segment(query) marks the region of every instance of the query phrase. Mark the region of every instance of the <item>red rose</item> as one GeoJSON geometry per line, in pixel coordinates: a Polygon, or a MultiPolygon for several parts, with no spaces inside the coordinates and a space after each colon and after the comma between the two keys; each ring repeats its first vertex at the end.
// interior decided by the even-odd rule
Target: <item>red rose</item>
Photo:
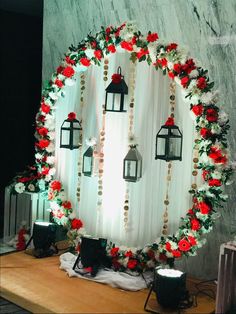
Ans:
{"type": "Polygon", "coordinates": [[[168,74],[168,76],[172,79],[174,79],[175,75],[173,72],[169,71],[168,74]]]}
{"type": "Polygon", "coordinates": [[[171,252],[172,251],[171,246],[171,245],[168,241],[165,246],[166,250],[169,252],[171,252]]]}
{"type": "Polygon", "coordinates": [[[204,202],[199,202],[197,205],[197,206],[202,214],[207,214],[211,211],[211,207],[207,204],[204,202]]]}
{"type": "Polygon", "coordinates": [[[203,111],[203,105],[201,104],[197,104],[199,105],[193,105],[191,110],[193,111],[196,116],[202,115],[203,111]]]}
{"type": "Polygon", "coordinates": [[[62,203],[62,206],[66,209],[71,209],[72,207],[72,205],[70,201],[66,201],[62,203]]]}
{"type": "Polygon", "coordinates": [[[189,251],[191,247],[190,243],[186,240],[185,239],[181,239],[178,244],[179,250],[182,251],[189,251]]]}
{"type": "Polygon", "coordinates": [[[161,58],[163,59],[158,59],[157,62],[159,64],[163,67],[166,67],[167,65],[167,59],[165,58],[161,58]]]}
{"type": "Polygon", "coordinates": [[[116,47],[112,44],[108,46],[107,49],[109,52],[114,53],[116,52],[116,47]]]}
{"type": "Polygon", "coordinates": [[[133,36],[131,40],[131,42],[134,46],[136,44],[137,40],[136,36],[133,36]]]}
{"type": "Polygon", "coordinates": [[[79,219],[74,218],[71,222],[71,228],[73,229],[77,229],[77,230],[81,228],[83,225],[82,221],[79,219]]]}
{"type": "Polygon", "coordinates": [[[195,246],[197,244],[196,239],[192,236],[188,236],[188,240],[191,245],[191,246],[195,246]]]}
{"type": "Polygon", "coordinates": [[[128,51],[133,51],[133,44],[129,42],[123,41],[122,41],[120,45],[121,45],[122,48],[128,51]]]}
{"type": "Polygon", "coordinates": [[[64,68],[63,66],[59,66],[57,69],[57,72],[58,74],[62,72],[64,68]]]}
{"type": "Polygon", "coordinates": [[[194,231],[196,231],[200,229],[201,228],[201,224],[200,224],[199,220],[194,218],[194,219],[191,220],[191,229],[194,231]]]}
{"type": "Polygon", "coordinates": [[[114,257],[118,255],[119,247],[113,247],[110,252],[111,256],[114,257]]]}
{"type": "Polygon", "coordinates": [[[60,88],[62,88],[64,85],[62,81],[58,79],[56,79],[54,83],[56,84],[54,85],[56,85],[60,88]]]}
{"type": "Polygon", "coordinates": [[[40,139],[37,145],[38,146],[42,149],[48,147],[50,143],[50,141],[45,139],[41,139],[41,141],[40,139]]]}
{"type": "Polygon", "coordinates": [[[68,120],[72,120],[71,121],[76,119],[76,113],[74,112],[70,112],[68,115],[68,120]]]}
{"type": "Polygon", "coordinates": [[[73,76],[75,72],[73,68],[69,66],[67,66],[62,72],[63,75],[69,78],[73,76]]]}
{"type": "Polygon", "coordinates": [[[41,174],[42,172],[42,175],[47,175],[48,174],[50,169],[48,167],[44,166],[42,168],[41,174]]]}
{"type": "Polygon", "coordinates": [[[188,59],[184,65],[182,65],[182,71],[187,72],[185,73],[190,74],[192,70],[196,69],[195,63],[194,63],[193,59],[188,59]]]}
{"type": "Polygon", "coordinates": [[[197,83],[197,87],[202,90],[203,89],[205,89],[207,85],[206,78],[204,77],[200,77],[199,79],[198,77],[197,83]]]}
{"type": "Polygon", "coordinates": [[[172,252],[173,256],[177,258],[181,257],[181,252],[178,250],[173,250],[172,252]]]}
{"type": "Polygon", "coordinates": [[[221,181],[218,179],[210,179],[208,182],[209,186],[214,186],[218,187],[222,185],[221,181]]]}
{"type": "Polygon", "coordinates": [[[99,60],[101,60],[102,56],[102,51],[100,50],[95,50],[94,52],[94,56],[99,60]]]}
{"type": "Polygon", "coordinates": [[[190,208],[187,213],[190,215],[194,215],[194,212],[192,208],[190,208]]]}
{"type": "Polygon", "coordinates": [[[228,161],[227,160],[226,156],[222,156],[218,157],[216,160],[215,158],[215,163],[220,163],[224,164],[228,161]]]}
{"type": "Polygon", "coordinates": [[[50,112],[50,106],[46,104],[44,103],[45,102],[41,103],[41,111],[47,114],[48,113],[50,112]]]}
{"type": "Polygon", "coordinates": [[[55,180],[56,181],[52,181],[50,184],[50,188],[54,191],[60,191],[61,189],[61,183],[60,182],[55,180]]]}
{"type": "Polygon", "coordinates": [[[181,64],[177,63],[179,64],[174,64],[173,69],[175,72],[179,74],[181,72],[182,68],[181,64]]]}
{"type": "Polygon", "coordinates": [[[116,84],[119,84],[120,83],[122,78],[121,74],[116,73],[112,75],[112,82],[116,84]]]}
{"type": "Polygon", "coordinates": [[[96,41],[92,41],[94,42],[91,42],[91,46],[93,49],[97,47],[97,45],[96,41]]]}
{"type": "Polygon", "coordinates": [[[44,127],[40,127],[42,128],[37,128],[37,131],[39,135],[43,136],[47,136],[48,132],[48,129],[44,127]]]}
{"type": "Polygon", "coordinates": [[[71,57],[67,56],[65,58],[66,63],[69,64],[74,65],[76,63],[75,60],[69,58],[71,57]]]}
{"type": "Polygon", "coordinates": [[[207,181],[209,173],[209,171],[205,170],[202,171],[202,176],[205,182],[206,181],[207,181]]]}
{"type": "Polygon", "coordinates": [[[107,27],[105,31],[107,34],[110,34],[111,30],[111,27],[107,27]]]}
{"type": "Polygon", "coordinates": [[[83,65],[88,67],[89,65],[90,67],[91,62],[90,64],[90,60],[85,57],[83,57],[80,59],[80,63],[83,65]]]}
{"type": "Polygon", "coordinates": [[[215,109],[211,108],[210,108],[206,110],[206,119],[210,122],[216,122],[218,119],[218,113],[215,109]]]}
{"type": "Polygon", "coordinates": [[[212,146],[214,147],[211,147],[210,152],[208,156],[213,159],[215,163],[220,163],[224,164],[228,161],[227,160],[226,156],[223,156],[221,150],[216,148],[217,147],[212,146]]]}
{"type": "Polygon", "coordinates": [[[135,268],[137,264],[137,260],[133,259],[130,259],[127,264],[127,267],[130,269],[134,269],[135,268]]]}
{"type": "Polygon", "coordinates": [[[148,37],[146,38],[148,42],[153,42],[157,40],[159,38],[157,33],[150,33],[146,36],[148,37]]]}
{"type": "Polygon", "coordinates": [[[166,51],[169,52],[176,49],[178,45],[176,43],[172,43],[170,44],[166,47],[166,51]]]}
{"type": "Polygon", "coordinates": [[[182,78],[181,81],[181,85],[185,88],[186,88],[189,82],[189,78],[190,77],[186,76],[182,78]]]}
{"type": "Polygon", "coordinates": [[[206,128],[202,128],[200,131],[200,135],[204,138],[207,138],[211,136],[212,134],[210,130],[206,128]]]}
{"type": "Polygon", "coordinates": [[[125,254],[125,256],[130,258],[130,257],[134,256],[133,255],[132,251],[127,251],[125,254]]]}
{"type": "Polygon", "coordinates": [[[36,119],[36,121],[43,122],[45,121],[45,116],[43,115],[38,115],[36,119]]]}
{"type": "Polygon", "coordinates": [[[168,117],[167,121],[165,123],[166,126],[173,126],[174,124],[174,118],[170,117],[168,117]]]}
{"type": "Polygon", "coordinates": [[[139,59],[145,55],[149,53],[149,51],[147,49],[141,48],[139,52],[136,52],[136,55],[138,59],[139,59]]]}
{"type": "Polygon", "coordinates": [[[153,250],[150,249],[147,253],[147,254],[150,259],[154,259],[155,258],[155,254],[153,250]]]}

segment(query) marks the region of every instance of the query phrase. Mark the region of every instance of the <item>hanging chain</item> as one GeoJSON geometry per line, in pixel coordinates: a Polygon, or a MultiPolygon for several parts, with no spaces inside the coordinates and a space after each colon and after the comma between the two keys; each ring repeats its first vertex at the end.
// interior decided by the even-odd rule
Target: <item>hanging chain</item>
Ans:
{"type": "MultiPolygon", "coordinates": [[[[136,64],[132,62],[130,63],[129,80],[130,98],[129,109],[128,130],[128,139],[131,144],[134,139],[134,98],[135,86],[136,68],[136,64]]],[[[128,228],[129,208],[130,191],[129,190],[129,182],[126,182],[125,200],[124,203],[124,213],[123,211],[124,219],[124,228],[127,233],[128,228]]]]}
{"type": "MultiPolygon", "coordinates": [[[[82,153],[82,142],[83,140],[82,135],[82,131],[79,140],[81,144],[80,148],[79,146],[78,164],[78,179],[77,190],[77,194],[78,206],[80,205],[81,193],[81,187],[82,169],[83,158],[82,153]]],[[[82,123],[82,118],[83,108],[85,103],[84,102],[85,81],[85,75],[84,73],[80,75],[80,111],[81,121],[82,123]]]]}
{"type": "MultiPolygon", "coordinates": [[[[104,152],[105,132],[105,118],[106,114],[105,107],[105,103],[102,107],[102,123],[100,132],[99,136],[100,148],[99,152],[95,152],[98,154],[99,161],[98,166],[98,190],[97,194],[98,194],[97,202],[97,206],[98,212],[102,206],[103,196],[102,198],[103,192],[103,184],[104,164],[104,152]]],[[[103,73],[104,87],[104,91],[106,87],[106,83],[108,79],[108,68],[109,60],[105,58],[103,67],[104,71],[103,73]]]]}
{"type": "MultiPolygon", "coordinates": [[[[168,208],[170,202],[169,199],[169,190],[172,177],[172,169],[173,165],[171,161],[167,163],[167,174],[166,178],[167,182],[166,187],[166,192],[165,196],[164,203],[165,208],[163,216],[163,220],[162,235],[166,235],[169,233],[168,226],[169,217],[168,208]]],[[[175,117],[174,113],[175,109],[175,91],[176,87],[175,82],[172,82],[171,80],[169,87],[170,94],[169,98],[171,114],[169,115],[173,118],[175,117]]]]}
{"type": "Polygon", "coordinates": [[[197,145],[198,140],[197,136],[197,132],[195,132],[195,144],[193,150],[193,171],[192,169],[193,183],[191,184],[191,188],[195,190],[197,189],[197,182],[198,170],[199,154],[198,143],[197,145]]]}

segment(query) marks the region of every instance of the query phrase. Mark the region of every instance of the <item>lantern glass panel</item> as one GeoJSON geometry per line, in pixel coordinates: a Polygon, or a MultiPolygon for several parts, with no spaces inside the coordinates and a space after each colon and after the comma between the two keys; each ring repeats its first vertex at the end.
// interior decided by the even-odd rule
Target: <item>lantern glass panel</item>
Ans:
{"type": "Polygon", "coordinates": [[[76,129],[73,129],[73,146],[75,146],[79,145],[80,137],[80,130],[76,129]]]}
{"type": "Polygon", "coordinates": [[[157,149],[158,155],[165,155],[166,139],[164,138],[157,138],[157,149]]]}
{"type": "Polygon", "coordinates": [[[181,138],[177,137],[173,138],[174,137],[170,137],[169,142],[169,154],[170,158],[172,156],[180,156],[181,152],[181,138]]]}
{"type": "Polygon", "coordinates": [[[84,156],[83,167],[83,172],[86,173],[88,172],[89,173],[91,172],[92,174],[92,157],[86,156],[84,156]]]}
{"type": "Polygon", "coordinates": [[[70,130],[68,129],[69,130],[65,129],[62,129],[61,136],[61,145],[69,145],[70,141],[70,130]]]}
{"type": "Polygon", "coordinates": [[[142,163],[143,162],[139,161],[137,163],[137,179],[141,178],[142,167],[142,163]]]}
{"type": "Polygon", "coordinates": [[[107,93],[107,97],[106,110],[115,111],[120,111],[121,101],[121,96],[123,95],[116,93],[107,93]]]}
{"type": "Polygon", "coordinates": [[[125,177],[130,178],[136,178],[136,163],[138,162],[130,160],[125,160],[125,177]]]}

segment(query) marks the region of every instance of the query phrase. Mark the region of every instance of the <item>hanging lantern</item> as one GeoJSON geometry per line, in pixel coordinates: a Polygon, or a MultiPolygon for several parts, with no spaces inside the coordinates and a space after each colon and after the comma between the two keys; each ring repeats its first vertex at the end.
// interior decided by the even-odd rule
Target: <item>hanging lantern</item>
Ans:
{"type": "Polygon", "coordinates": [[[80,141],[81,141],[82,132],[82,128],[80,123],[76,118],[76,113],[72,112],[68,114],[68,118],[64,121],[61,127],[60,138],[60,148],[66,148],[71,150],[79,148],[81,145],[80,141]]]}
{"type": "Polygon", "coordinates": [[[96,176],[98,173],[99,154],[96,150],[95,152],[96,142],[96,138],[88,138],[90,139],[86,140],[86,144],[90,146],[88,148],[85,152],[83,156],[83,162],[82,171],[85,176],[90,176],[88,177],[96,176]]]}
{"type": "Polygon", "coordinates": [[[142,157],[140,153],[138,151],[136,147],[138,145],[130,145],[130,149],[125,158],[123,164],[123,178],[127,181],[132,182],[136,182],[141,178],[142,174],[142,157]]]}
{"type": "Polygon", "coordinates": [[[105,110],[105,111],[120,112],[126,112],[126,110],[124,110],[124,95],[128,95],[128,87],[123,79],[124,77],[121,73],[121,67],[118,67],[117,73],[113,74],[112,77],[112,81],[108,86],[106,89],[105,110]]]}
{"type": "Polygon", "coordinates": [[[182,160],[182,145],[183,137],[181,131],[180,131],[178,126],[174,125],[174,119],[171,117],[169,117],[166,122],[165,125],[161,126],[161,128],[157,134],[156,136],[156,140],[155,159],[161,159],[166,161],[177,160],[182,160]]]}

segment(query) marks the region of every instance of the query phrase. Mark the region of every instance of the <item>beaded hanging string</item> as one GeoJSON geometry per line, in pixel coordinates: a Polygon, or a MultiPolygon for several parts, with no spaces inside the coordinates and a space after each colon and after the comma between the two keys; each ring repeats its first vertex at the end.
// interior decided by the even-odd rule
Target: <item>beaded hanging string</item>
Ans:
{"type": "MultiPolygon", "coordinates": [[[[82,169],[82,164],[83,160],[82,151],[82,142],[83,138],[82,137],[82,132],[79,140],[81,144],[80,148],[79,146],[78,166],[78,177],[77,192],[77,196],[78,206],[80,205],[81,193],[81,187],[82,169]]],[[[84,73],[80,75],[80,112],[81,120],[82,122],[82,118],[83,108],[85,103],[84,102],[85,81],[85,75],[84,73]]]]}
{"type": "Polygon", "coordinates": [[[198,169],[199,153],[197,141],[198,140],[197,137],[197,132],[195,135],[195,142],[193,150],[193,171],[192,169],[193,182],[191,186],[192,189],[196,190],[197,188],[197,183],[198,169]]]}
{"type": "MultiPolygon", "coordinates": [[[[135,86],[136,68],[136,64],[132,62],[130,63],[129,80],[130,99],[129,108],[128,131],[128,135],[129,143],[131,145],[134,140],[134,103],[135,99],[134,98],[135,86]]],[[[127,233],[128,228],[129,208],[130,191],[129,190],[129,182],[126,182],[125,198],[124,205],[124,213],[123,211],[124,219],[124,228],[127,233]]]]}
{"type": "MultiPolygon", "coordinates": [[[[100,148],[99,153],[97,150],[95,153],[99,160],[98,165],[98,184],[97,211],[97,228],[99,223],[100,217],[100,211],[102,207],[103,197],[102,198],[103,192],[103,183],[104,163],[104,152],[105,132],[105,119],[106,113],[105,108],[105,104],[103,104],[102,109],[102,123],[99,136],[100,148]]],[[[104,90],[105,90],[108,78],[108,68],[109,60],[105,58],[103,68],[103,72],[104,90]]]]}
{"type": "MultiPolygon", "coordinates": [[[[163,218],[162,235],[166,235],[169,233],[168,230],[168,223],[169,219],[168,208],[170,202],[169,199],[169,190],[172,177],[172,167],[173,165],[171,161],[170,160],[167,164],[167,174],[166,179],[167,181],[166,190],[164,202],[164,206],[165,210],[164,211],[163,218]]],[[[175,117],[174,113],[175,107],[175,89],[176,87],[175,82],[171,81],[169,87],[170,94],[169,98],[171,114],[170,113],[171,118],[174,118],[175,117]]]]}

